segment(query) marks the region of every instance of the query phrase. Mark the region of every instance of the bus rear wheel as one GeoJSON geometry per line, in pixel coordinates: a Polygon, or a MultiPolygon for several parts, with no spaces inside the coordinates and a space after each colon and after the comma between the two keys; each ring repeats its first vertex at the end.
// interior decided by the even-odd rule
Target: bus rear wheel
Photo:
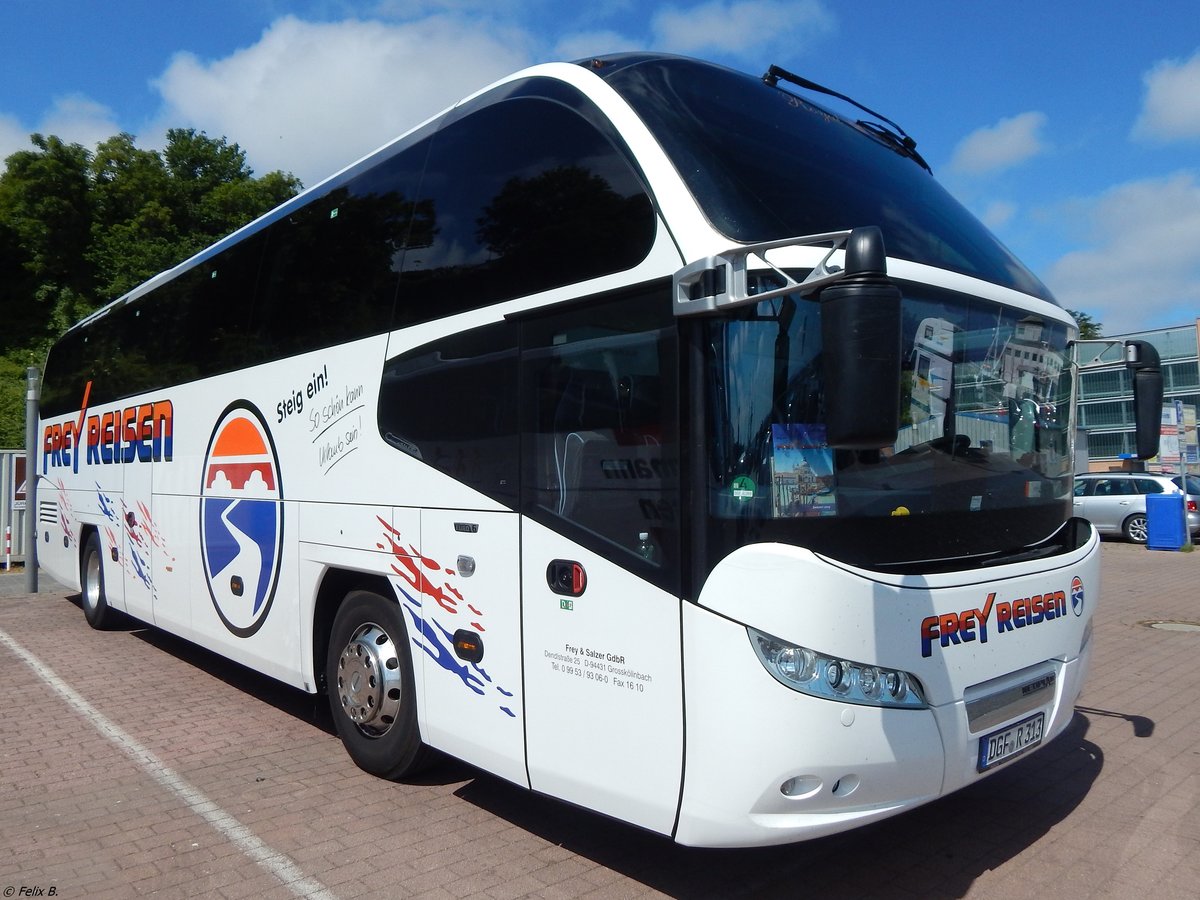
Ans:
{"type": "Polygon", "coordinates": [[[111,627],[117,618],[117,612],[108,604],[105,591],[100,540],[96,532],[91,532],[85,544],[80,563],[81,600],[86,620],[93,629],[102,630],[111,627]]]}
{"type": "Polygon", "coordinates": [[[420,770],[427,763],[430,752],[421,741],[417,722],[410,647],[401,607],[394,601],[368,591],[355,591],[348,594],[338,610],[331,631],[326,667],[329,701],[336,728],[350,757],[366,772],[393,780],[420,770]]]}

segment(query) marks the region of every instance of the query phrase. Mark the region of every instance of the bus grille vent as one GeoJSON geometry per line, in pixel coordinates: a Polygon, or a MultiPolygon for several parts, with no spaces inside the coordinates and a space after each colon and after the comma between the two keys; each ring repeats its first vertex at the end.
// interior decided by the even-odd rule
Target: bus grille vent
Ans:
{"type": "Polygon", "coordinates": [[[965,693],[965,704],[970,732],[975,733],[993,728],[1002,723],[1052,703],[1056,695],[1056,686],[1059,680],[1059,665],[1054,661],[1049,661],[970,687],[965,693]]]}

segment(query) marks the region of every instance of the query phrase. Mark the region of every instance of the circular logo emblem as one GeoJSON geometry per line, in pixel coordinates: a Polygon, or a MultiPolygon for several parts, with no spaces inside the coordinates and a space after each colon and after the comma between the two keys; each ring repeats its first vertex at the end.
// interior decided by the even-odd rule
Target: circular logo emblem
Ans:
{"type": "Polygon", "coordinates": [[[1084,588],[1082,580],[1077,576],[1073,578],[1071,586],[1071,602],[1073,611],[1076,616],[1081,616],[1083,612],[1085,599],[1084,588]]]}
{"type": "Polygon", "coordinates": [[[253,635],[262,625],[269,612],[276,589],[282,552],[283,520],[282,491],[277,453],[266,423],[258,409],[247,401],[238,401],[227,407],[215,426],[204,460],[200,507],[200,544],[206,582],[219,618],[232,633],[244,638],[253,635]]]}

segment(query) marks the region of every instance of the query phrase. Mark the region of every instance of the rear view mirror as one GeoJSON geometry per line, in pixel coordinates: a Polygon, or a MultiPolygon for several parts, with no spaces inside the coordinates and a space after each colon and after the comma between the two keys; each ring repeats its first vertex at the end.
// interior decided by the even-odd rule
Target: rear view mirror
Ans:
{"type": "Polygon", "coordinates": [[[830,447],[852,449],[877,449],[893,445],[898,436],[901,356],[901,291],[887,278],[885,253],[881,231],[874,226],[853,229],[846,243],[845,276],[820,291],[824,394],[827,441],[830,447]]]}
{"type": "Polygon", "coordinates": [[[1138,340],[1130,340],[1125,343],[1125,361],[1132,378],[1137,457],[1144,460],[1157,456],[1159,449],[1163,396],[1163,379],[1158,351],[1149,342],[1138,340]]]}

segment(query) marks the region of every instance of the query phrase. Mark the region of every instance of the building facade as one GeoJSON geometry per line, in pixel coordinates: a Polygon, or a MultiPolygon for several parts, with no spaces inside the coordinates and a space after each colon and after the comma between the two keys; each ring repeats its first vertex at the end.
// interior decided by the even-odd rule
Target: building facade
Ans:
{"type": "MultiPolygon", "coordinates": [[[[1131,376],[1124,365],[1119,344],[1102,354],[1102,360],[1112,360],[1112,365],[1080,373],[1080,400],[1078,410],[1078,426],[1087,432],[1090,471],[1105,471],[1126,465],[1135,452],[1134,419],[1131,376]]],[[[1161,360],[1164,385],[1164,404],[1177,400],[1200,408],[1200,317],[1191,324],[1122,335],[1106,336],[1106,340],[1120,341],[1135,339],[1148,341],[1158,350],[1161,360]]]]}

